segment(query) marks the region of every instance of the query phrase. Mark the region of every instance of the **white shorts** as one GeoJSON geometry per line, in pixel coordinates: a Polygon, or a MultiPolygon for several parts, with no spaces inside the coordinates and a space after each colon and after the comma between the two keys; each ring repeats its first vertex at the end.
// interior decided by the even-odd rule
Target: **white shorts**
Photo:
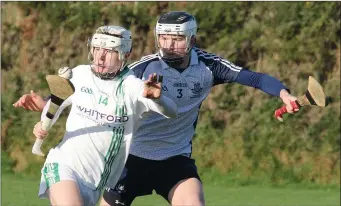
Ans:
{"type": "Polygon", "coordinates": [[[95,206],[98,201],[100,197],[101,193],[101,191],[91,189],[90,187],[85,186],[82,182],[82,180],[78,178],[76,173],[69,167],[60,163],[56,162],[48,162],[44,164],[44,166],[41,171],[41,179],[39,191],[38,196],[41,198],[48,198],[47,193],[47,189],[53,184],[59,182],[63,180],[71,180],[77,183],[78,186],[81,194],[84,205],[89,206],[95,206]]]}

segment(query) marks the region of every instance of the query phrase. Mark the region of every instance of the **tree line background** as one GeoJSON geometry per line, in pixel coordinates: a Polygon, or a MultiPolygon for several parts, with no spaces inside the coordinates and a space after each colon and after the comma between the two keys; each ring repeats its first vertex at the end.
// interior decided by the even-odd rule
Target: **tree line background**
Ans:
{"type": "MultiPolygon", "coordinates": [[[[142,56],[155,52],[154,39],[154,27],[160,14],[175,10],[187,11],[195,16],[199,25],[197,40],[197,47],[221,56],[238,65],[258,72],[267,73],[279,79],[290,88],[293,94],[299,96],[306,91],[309,75],[315,77],[323,86],[330,102],[326,108],[312,107],[303,107],[296,115],[286,115],[284,123],[277,122],[273,117],[274,111],[282,105],[280,98],[272,97],[254,89],[236,84],[222,85],[213,88],[212,92],[202,105],[193,145],[193,154],[204,181],[250,184],[257,183],[279,185],[289,183],[295,183],[323,185],[340,185],[340,7],[340,2],[125,2],[1,2],[1,148],[2,172],[33,176],[38,175],[44,159],[30,153],[34,140],[32,132],[33,127],[40,117],[39,113],[15,109],[12,105],[22,94],[27,93],[32,89],[45,96],[49,93],[44,75],[55,73],[62,66],[75,66],[79,64],[87,64],[87,41],[98,26],[106,25],[120,25],[131,30],[133,35],[133,49],[130,62],[136,61],[142,56]]],[[[65,112],[50,132],[43,148],[46,151],[58,143],[64,132],[67,112],[65,112]]]]}

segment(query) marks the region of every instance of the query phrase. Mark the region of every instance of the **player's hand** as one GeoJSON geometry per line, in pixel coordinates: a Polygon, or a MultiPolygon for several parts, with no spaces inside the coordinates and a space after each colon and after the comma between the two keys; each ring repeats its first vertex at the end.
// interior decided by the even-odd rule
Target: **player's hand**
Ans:
{"type": "Polygon", "coordinates": [[[31,89],[30,94],[24,94],[18,101],[13,104],[14,107],[21,107],[27,110],[36,111],[42,111],[47,102],[39,95],[37,94],[32,90],[31,89]]]}
{"type": "Polygon", "coordinates": [[[34,125],[33,134],[34,134],[36,138],[43,139],[46,137],[47,137],[48,133],[48,132],[43,130],[42,128],[42,124],[41,122],[37,122],[35,126],[34,125]]]}
{"type": "Polygon", "coordinates": [[[151,99],[156,99],[160,98],[161,94],[161,88],[163,77],[162,75],[157,75],[156,73],[152,73],[154,74],[149,75],[148,79],[144,82],[144,86],[143,97],[145,97],[151,99]]]}
{"type": "Polygon", "coordinates": [[[298,98],[288,93],[290,92],[286,91],[288,90],[282,89],[280,93],[280,97],[285,105],[286,105],[287,112],[290,113],[294,113],[298,111],[299,111],[299,106],[296,102],[295,105],[294,103],[295,107],[294,109],[293,104],[292,102],[295,102],[297,99],[298,98]]]}

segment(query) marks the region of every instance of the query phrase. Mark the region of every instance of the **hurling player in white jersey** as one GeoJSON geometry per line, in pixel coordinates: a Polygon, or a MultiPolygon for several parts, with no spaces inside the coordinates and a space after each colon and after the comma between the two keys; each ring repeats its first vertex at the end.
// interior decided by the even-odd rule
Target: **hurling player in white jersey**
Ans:
{"type": "MultiPolygon", "coordinates": [[[[270,95],[280,97],[290,114],[299,110],[290,105],[298,98],[291,95],[286,87],[278,80],[266,74],[254,72],[237,66],[225,59],[195,47],[195,42],[197,30],[197,22],[191,14],[175,11],[164,14],[158,19],[155,29],[155,41],[158,52],[141,58],[138,62],[132,63],[129,67],[139,79],[147,79],[150,74],[155,73],[165,76],[162,87],[163,94],[172,99],[178,105],[178,117],[173,119],[167,119],[156,113],[149,114],[146,118],[142,120],[134,136],[129,156],[123,173],[117,185],[110,185],[104,192],[101,205],[131,205],[135,197],[152,194],[153,189],[172,205],[193,205],[200,206],[205,204],[202,184],[194,160],[191,156],[192,150],[192,142],[198,117],[198,113],[201,105],[213,86],[226,83],[237,83],[256,88],[270,95]]],[[[21,107],[31,110],[39,109],[39,105],[45,105],[41,97],[33,93],[25,95],[18,101],[21,107]]]]}
{"type": "MultiPolygon", "coordinates": [[[[102,189],[108,184],[116,184],[123,170],[128,155],[131,142],[136,126],[144,113],[153,111],[167,118],[177,116],[177,106],[173,101],[161,94],[161,84],[155,74],[151,74],[145,82],[135,77],[132,71],[127,68],[126,61],[131,51],[132,40],[130,31],[118,26],[104,26],[97,29],[91,40],[89,56],[91,60],[91,65],[80,65],[72,69],[72,76],[70,80],[75,88],[75,92],[61,105],[53,120],[53,124],[57,119],[60,113],[66,106],[71,105],[71,109],[66,124],[66,131],[62,140],[56,147],[50,150],[42,169],[39,197],[48,197],[52,205],[74,206],[79,205],[97,205],[102,189]]],[[[44,138],[48,133],[41,128],[41,122],[37,122],[33,132],[37,138],[44,138]]],[[[46,114],[50,100],[46,105],[42,115],[46,114]]]]}

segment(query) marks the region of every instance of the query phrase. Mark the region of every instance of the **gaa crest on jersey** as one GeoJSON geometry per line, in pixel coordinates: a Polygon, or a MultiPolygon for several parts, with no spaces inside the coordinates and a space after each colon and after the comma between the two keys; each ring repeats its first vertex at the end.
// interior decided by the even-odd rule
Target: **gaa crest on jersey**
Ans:
{"type": "Polygon", "coordinates": [[[193,87],[194,88],[190,90],[192,91],[192,96],[189,98],[196,98],[200,97],[203,90],[203,88],[200,83],[201,82],[196,82],[193,87]]]}
{"type": "Polygon", "coordinates": [[[93,94],[93,92],[91,88],[83,86],[82,88],[81,86],[81,92],[89,94],[93,94]]]}

